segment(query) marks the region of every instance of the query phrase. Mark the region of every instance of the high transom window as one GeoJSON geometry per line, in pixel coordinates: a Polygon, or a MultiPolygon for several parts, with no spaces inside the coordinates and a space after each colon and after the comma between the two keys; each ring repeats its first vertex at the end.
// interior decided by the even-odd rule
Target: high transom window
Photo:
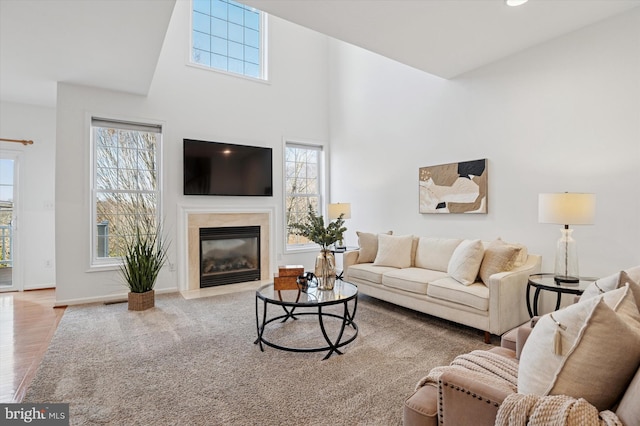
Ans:
{"type": "Polygon", "coordinates": [[[206,67],[260,79],[266,79],[264,52],[264,24],[265,20],[263,12],[231,0],[192,0],[191,62],[206,67]]]}

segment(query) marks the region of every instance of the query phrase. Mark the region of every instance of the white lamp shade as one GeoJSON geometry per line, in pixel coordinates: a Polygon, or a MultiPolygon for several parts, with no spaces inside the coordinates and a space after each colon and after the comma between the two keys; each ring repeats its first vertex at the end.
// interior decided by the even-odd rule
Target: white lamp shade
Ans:
{"type": "Polygon", "coordinates": [[[351,219],[351,207],[350,203],[333,203],[328,205],[328,215],[330,220],[337,219],[341,213],[344,214],[343,219],[351,219]]]}
{"type": "Polygon", "coordinates": [[[583,193],[546,193],[539,194],[538,211],[540,223],[545,223],[569,225],[585,225],[594,223],[595,211],[595,194],[583,193]]]}

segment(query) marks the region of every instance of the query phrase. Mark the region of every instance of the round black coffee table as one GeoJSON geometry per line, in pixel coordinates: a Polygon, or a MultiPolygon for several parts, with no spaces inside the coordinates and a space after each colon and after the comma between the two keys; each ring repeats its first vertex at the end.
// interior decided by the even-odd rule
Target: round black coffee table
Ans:
{"type": "Polygon", "coordinates": [[[281,350],[296,352],[315,352],[328,351],[323,360],[328,359],[333,353],[342,354],[340,348],[352,342],[357,337],[358,329],[354,320],[357,307],[357,287],[350,283],[337,279],[333,290],[320,290],[316,287],[305,290],[274,290],[273,284],[268,284],[256,290],[256,323],[258,336],[254,343],[260,345],[260,350],[264,351],[263,344],[281,350]],[[299,316],[317,316],[320,329],[326,342],[325,346],[309,348],[297,348],[277,344],[266,339],[264,334],[268,325],[276,321],[285,322],[290,319],[297,320],[299,316]],[[339,331],[335,339],[331,339],[325,325],[325,320],[336,317],[341,323],[339,331]],[[267,313],[269,305],[280,305],[285,313],[269,319],[267,313]],[[343,305],[340,313],[328,312],[326,308],[335,305],[343,305]],[[354,331],[344,341],[346,327],[351,327],[354,331]],[[262,314],[260,314],[260,305],[262,305],[262,314]]]}

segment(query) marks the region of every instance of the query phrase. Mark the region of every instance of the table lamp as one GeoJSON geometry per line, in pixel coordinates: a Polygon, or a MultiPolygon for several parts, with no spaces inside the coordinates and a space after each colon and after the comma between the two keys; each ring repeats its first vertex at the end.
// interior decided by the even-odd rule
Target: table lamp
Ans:
{"type": "MultiPolygon", "coordinates": [[[[343,215],[343,219],[351,219],[351,207],[350,203],[331,203],[328,207],[328,215],[330,220],[338,219],[342,213],[343,215]]],[[[344,247],[343,241],[340,240],[337,247],[341,248],[344,247]]]]}
{"type": "Polygon", "coordinates": [[[573,229],[569,229],[569,225],[584,225],[593,224],[595,213],[595,194],[581,193],[566,193],[549,193],[539,194],[538,211],[539,223],[548,223],[565,225],[561,231],[561,236],[557,243],[554,274],[555,281],[559,283],[575,283],[579,282],[577,246],[572,236],[573,229]]]}

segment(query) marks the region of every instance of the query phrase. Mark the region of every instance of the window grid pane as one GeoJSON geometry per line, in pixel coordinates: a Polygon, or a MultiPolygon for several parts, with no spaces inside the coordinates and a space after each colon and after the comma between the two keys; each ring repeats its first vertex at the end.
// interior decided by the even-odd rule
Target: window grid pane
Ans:
{"type": "Polygon", "coordinates": [[[260,11],[231,0],[193,0],[191,62],[222,70],[257,78],[263,78],[261,70],[260,11]]]}
{"type": "MultiPolygon", "coordinates": [[[[286,214],[285,218],[287,225],[303,221],[307,216],[309,204],[315,211],[319,212],[321,196],[320,189],[320,154],[322,148],[315,146],[302,147],[298,145],[287,144],[285,150],[285,164],[286,214]]],[[[289,232],[289,227],[287,226],[286,246],[298,246],[312,243],[306,238],[289,232]]]]}
{"type": "Polygon", "coordinates": [[[106,127],[96,125],[92,127],[92,132],[95,149],[94,169],[95,205],[95,241],[93,259],[122,257],[123,253],[124,244],[135,232],[136,228],[152,231],[157,229],[159,209],[160,191],[158,187],[157,152],[161,133],[118,128],[118,122],[113,122],[113,126],[106,127]]]}

